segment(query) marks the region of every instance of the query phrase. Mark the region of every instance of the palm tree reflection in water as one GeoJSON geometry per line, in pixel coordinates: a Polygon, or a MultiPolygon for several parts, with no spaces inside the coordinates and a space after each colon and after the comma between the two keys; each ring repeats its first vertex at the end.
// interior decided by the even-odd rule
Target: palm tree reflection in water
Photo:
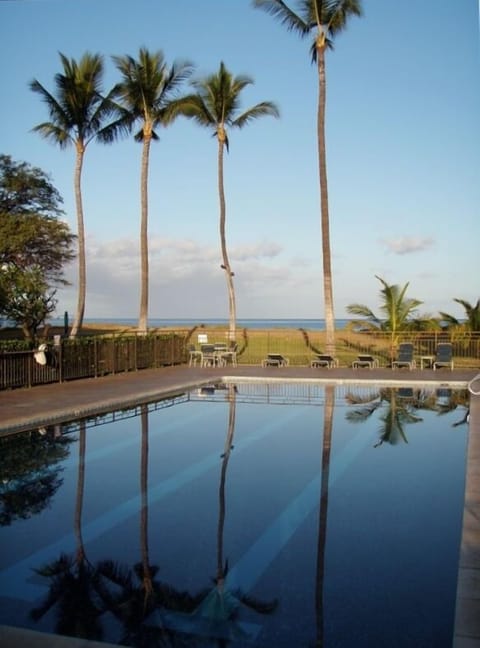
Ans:
{"type": "MultiPolygon", "coordinates": [[[[422,418],[415,413],[419,410],[436,411],[440,416],[460,407],[465,408],[465,413],[460,420],[452,424],[453,428],[468,422],[468,394],[466,390],[438,389],[434,392],[421,389],[403,388],[383,388],[366,395],[351,392],[346,395],[347,402],[362,406],[347,413],[347,420],[353,423],[364,422],[379,408],[387,404],[385,412],[380,418],[382,425],[380,436],[375,448],[385,443],[395,445],[401,440],[408,443],[403,425],[421,422],[422,418]]],[[[322,455],[321,490],[318,532],[316,586],[316,641],[315,646],[319,648],[324,646],[324,600],[323,591],[325,575],[325,558],[329,488],[330,455],[335,403],[335,387],[328,384],[325,388],[324,424],[322,455]]]]}
{"type": "MultiPolygon", "coordinates": [[[[380,417],[381,426],[379,439],[373,447],[379,447],[385,442],[395,446],[400,441],[409,443],[404,429],[405,425],[421,422],[423,418],[418,415],[417,411],[434,411],[441,415],[451,411],[460,406],[467,407],[468,397],[466,391],[446,390],[429,391],[424,389],[402,388],[382,388],[365,395],[361,395],[350,392],[346,397],[348,402],[353,405],[360,405],[361,407],[347,413],[346,418],[353,423],[365,422],[378,409],[386,406],[385,411],[380,417]]],[[[453,424],[453,427],[467,422],[468,408],[467,413],[459,422],[453,424]]]]}
{"type": "Polygon", "coordinates": [[[96,570],[87,559],[82,536],[82,516],[85,474],[86,430],[84,421],[80,422],[78,480],[74,524],[76,540],[76,554],[72,556],[62,553],[59,558],[44,566],[35,570],[37,574],[50,579],[49,591],[41,604],[30,612],[33,620],[38,621],[53,608],[56,608],[56,616],[55,631],[60,634],[79,637],[87,639],[102,639],[103,631],[99,619],[104,610],[101,599],[97,590],[98,578],[96,570]]]}
{"type": "Polygon", "coordinates": [[[327,521],[329,486],[329,479],[331,444],[333,424],[333,417],[335,402],[335,387],[332,385],[325,385],[324,424],[322,451],[321,486],[318,531],[315,605],[316,615],[316,640],[315,647],[324,647],[324,590],[325,568],[325,556],[327,533],[327,521]]]}
{"type": "Polygon", "coordinates": [[[259,614],[270,614],[274,612],[278,604],[277,600],[267,601],[262,601],[246,594],[238,589],[230,590],[226,582],[228,574],[228,559],[224,559],[224,529],[226,513],[226,499],[225,492],[227,469],[233,445],[236,411],[236,385],[228,385],[229,418],[224,450],[221,456],[222,461],[219,491],[219,512],[217,530],[217,558],[216,575],[214,579],[214,588],[208,590],[193,615],[198,618],[203,634],[216,641],[217,645],[222,648],[232,641],[248,640],[248,633],[247,626],[239,622],[240,609],[242,605],[259,614]]]}
{"type": "Polygon", "coordinates": [[[217,530],[217,567],[213,590],[210,586],[196,594],[181,591],[157,579],[159,568],[150,564],[148,536],[148,454],[149,450],[148,409],[146,405],[141,409],[141,423],[142,431],[140,485],[141,496],[140,525],[141,560],[131,568],[108,559],[92,565],[86,556],[82,535],[82,517],[85,477],[86,428],[84,422],[80,425],[78,478],[74,525],[77,542],[75,556],[62,553],[58,559],[36,570],[38,574],[50,579],[49,591],[44,600],[31,613],[32,618],[38,621],[55,606],[57,614],[55,629],[58,634],[101,640],[105,633],[99,618],[108,614],[120,623],[121,635],[117,641],[123,645],[147,647],[151,646],[162,647],[200,645],[204,639],[214,641],[221,647],[226,646],[230,641],[245,638],[245,625],[238,622],[239,610],[241,604],[260,614],[270,614],[277,608],[277,601],[262,602],[238,590],[230,591],[225,582],[228,572],[228,560],[223,560],[223,541],[226,506],[225,489],[227,468],[233,444],[236,398],[234,386],[228,386],[229,413],[228,428],[222,460],[219,493],[219,514],[217,530]]]}
{"type": "Polygon", "coordinates": [[[129,646],[151,646],[168,647],[180,644],[176,641],[176,631],[164,626],[162,610],[191,612],[201,599],[201,595],[193,596],[186,592],[182,592],[156,578],[160,567],[150,564],[148,533],[148,464],[149,442],[149,414],[147,404],[141,407],[141,424],[142,432],[141,455],[140,488],[141,493],[140,532],[141,562],[136,563],[131,569],[110,560],[101,561],[98,565],[101,595],[107,609],[120,623],[123,629],[123,634],[119,643],[129,646]]]}
{"type": "MultiPolygon", "coordinates": [[[[43,601],[31,611],[31,617],[37,621],[54,609],[56,614],[55,631],[61,634],[99,640],[105,635],[100,618],[113,617],[120,624],[121,632],[118,642],[124,645],[149,647],[216,645],[222,648],[233,641],[238,645],[250,642],[253,626],[240,621],[242,605],[259,614],[271,614],[277,609],[277,601],[260,601],[236,589],[230,589],[228,579],[228,559],[224,559],[224,532],[226,516],[226,477],[234,440],[236,409],[236,386],[228,385],[228,427],[223,450],[218,493],[219,508],[217,529],[216,570],[213,585],[195,594],[179,590],[157,578],[159,567],[150,564],[148,536],[148,487],[149,413],[146,405],[141,408],[141,430],[142,434],[140,482],[141,501],[140,516],[140,535],[141,561],[130,568],[107,559],[93,566],[87,558],[82,536],[82,517],[85,480],[86,431],[85,422],[80,423],[77,490],[74,523],[76,550],[72,556],[62,553],[59,558],[35,571],[50,580],[49,590],[43,601]]],[[[347,420],[354,423],[367,421],[377,409],[384,408],[379,417],[382,426],[376,448],[386,443],[408,442],[404,429],[405,425],[420,422],[419,410],[434,411],[441,415],[462,406],[467,413],[453,427],[466,423],[468,413],[468,395],[466,391],[379,388],[368,393],[348,392],[346,400],[357,408],[347,413],[347,420]]],[[[320,498],[318,527],[315,606],[316,618],[315,646],[324,646],[325,623],[324,612],[324,589],[331,443],[335,402],[335,387],[327,384],[325,392],[320,498]]]]}

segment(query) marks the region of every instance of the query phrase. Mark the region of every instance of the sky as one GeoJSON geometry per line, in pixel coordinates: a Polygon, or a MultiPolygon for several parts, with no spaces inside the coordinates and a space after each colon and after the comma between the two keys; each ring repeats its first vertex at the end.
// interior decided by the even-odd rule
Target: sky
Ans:
{"type": "MultiPolygon", "coordinates": [[[[162,51],[169,66],[175,61],[191,61],[195,80],[217,71],[222,60],[233,75],[249,75],[254,81],[243,92],[241,110],[265,100],[276,102],[281,118],[264,117],[239,130],[229,131],[230,151],[225,157],[226,238],[234,276],[238,318],[324,318],[316,121],[318,92],[317,71],[310,59],[310,36],[303,40],[245,0],[0,0],[0,88],[0,152],[43,169],[63,197],[65,217],[73,232],[77,233],[73,185],[75,149],[61,150],[31,130],[49,117],[45,105],[28,87],[33,78],[53,92],[55,73],[62,71],[59,53],[78,60],[87,51],[104,55],[106,91],[120,79],[111,55],[137,55],[140,47],[162,51]]],[[[409,285],[406,296],[421,300],[420,315],[445,311],[462,318],[466,311],[452,300],[457,297],[475,304],[480,295],[480,73],[478,0],[417,0],[407,3],[396,0],[363,0],[363,17],[351,17],[347,29],[336,37],[334,50],[327,53],[327,92],[326,141],[335,317],[346,318],[348,304],[362,303],[380,315],[380,277],[390,284],[409,285]]],[[[227,289],[221,263],[217,177],[217,143],[211,132],[183,118],[159,131],[160,140],[151,147],[149,185],[150,318],[228,319],[227,289]]],[[[87,251],[87,283],[86,318],[138,318],[140,286],[139,257],[141,146],[130,138],[108,146],[92,142],[86,149],[82,183],[87,251]]],[[[58,291],[57,314],[75,313],[77,270],[75,263],[65,271],[73,285],[58,291]]]]}

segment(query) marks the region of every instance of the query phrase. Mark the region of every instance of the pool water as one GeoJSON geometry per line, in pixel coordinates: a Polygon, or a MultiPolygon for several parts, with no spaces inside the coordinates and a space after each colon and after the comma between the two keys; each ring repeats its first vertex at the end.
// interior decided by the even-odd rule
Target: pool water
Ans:
{"type": "Polygon", "coordinates": [[[451,647],[465,482],[468,398],[464,391],[332,385],[239,383],[235,385],[210,385],[166,400],[81,421],[0,438],[0,623],[135,646],[333,647],[451,647]]]}

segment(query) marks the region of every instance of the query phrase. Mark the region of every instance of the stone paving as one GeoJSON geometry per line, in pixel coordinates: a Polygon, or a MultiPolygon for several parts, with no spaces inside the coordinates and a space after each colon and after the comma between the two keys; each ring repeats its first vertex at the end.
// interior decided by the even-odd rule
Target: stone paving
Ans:
{"type": "MultiPolygon", "coordinates": [[[[327,369],[312,369],[307,367],[265,368],[254,366],[245,366],[221,368],[206,368],[178,366],[102,377],[0,392],[0,436],[39,426],[62,422],[73,418],[107,412],[119,406],[126,407],[142,402],[150,402],[223,377],[257,380],[317,381],[343,383],[387,383],[393,386],[410,385],[414,383],[459,387],[463,387],[478,374],[478,370],[445,371],[421,370],[362,369],[354,370],[345,368],[327,369]]],[[[480,648],[480,395],[471,397],[465,501],[457,596],[455,631],[453,648],[480,648]]],[[[100,648],[109,644],[46,634],[0,625],[0,645],[4,648],[100,648]]],[[[480,380],[475,387],[480,391],[480,380]]]]}

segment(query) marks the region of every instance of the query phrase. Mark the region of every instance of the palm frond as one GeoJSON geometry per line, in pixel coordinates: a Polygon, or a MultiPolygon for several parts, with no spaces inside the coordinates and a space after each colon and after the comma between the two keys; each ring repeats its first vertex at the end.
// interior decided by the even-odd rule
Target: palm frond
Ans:
{"type": "Polygon", "coordinates": [[[361,0],[333,0],[332,2],[322,3],[329,5],[328,10],[326,12],[328,20],[326,24],[328,24],[328,31],[333,36],[345,29],[348,22],[348,18],[352,15],[359,17],[361,17],[363,13],[361,4],[361,0]]]}
{"type": "Polygon", "coordinates": [[[454,298],[454,301],[461,305],[465,310],[467,318],[467,327],[472,331],[480,331],[480,298],[475,305],[470,304],[469,302],[463,299],[458,298],[454,298]]]}
{"type": "Polygon", "coordinates": [[[350,314],[366,318],[363,320],[354,320],[349,323],[349,327],[354,329],[358,327],[366,328],[372,330],[381,330],[383,327],[382,322],[368,306],[361,304],[355,303],[347,306],[346,310],[350,314]]]}
{"type": "Polygon", "coordinates": [[[355,410],[351,410],[347,412],[345,417],[349,422],[354,423],[365,422],[376,410],[382,404],[378,403],[370,406],[366,406],[355,410]]]}
{"type": "Polygon", "coordinates": [[[217,124],[215,117],[211,112],[204,99],[200,94],[190,94],[179,100],[176,108],[175,105],[172,109],[187,117],[195,120],[200,126],[209,126],[215,129],[217,124]]]}
{"type": "Polygon", "coordinates": [[[260,614],[270,614],[274,612],[278,605],[278,600],[274,599],[270,601],[263,601],[257,598],[251,596],[239,591],[238,591],[233,593],[236,595],[243,605],[256,612],[260,614]]]}
{"type": "Polygon", "coordinates": [[[74,140],[70,133],[60,126],[50,122],[44,122],[39,124],[32,129],[33,132],[37,132],[46,139],[58,144],[61,149],[64,149],[74,142],[74,140]]]}
{"type": "Polygon", "coordinates": [[[296,13],[282,0],[253,0],[253,6],[263,10],[277,19],[290,31],[296,32],[303,38],[310,30],[309,23],[296,13]]]}
{"type": "Polygon", "coordinates": [[[250,108],[234,119],[231,123],[232,126],[241,128],[252,121],[263,116],[273,116],[277,118],[280,116],[279,109],[273,102],[266,101],[258,104],[250,108]]]}
{"type": "MultiPolygon", "coordinates": [[[[169,68],[165,62],[162,51],[151,52],[142,46],[139,51],[137,60],[128,55],[111,57],[123,79],[115,86],[114,95],[123,113],[123,120],[117,120],[116,129],[123,127],[125,132],[132,128],[135,121],[142,123],[150,122],[154,126],[167,126],[180,114],[178,93],[181,86],[190,76],[193,70],[193,65],[186,61],[177,61],[169,68]]],[[[135,136],[136,141],[141,141],[144,135],[139,131],[135,136]]],[[[159,139],[154,132],[153,139],[159,139]]]]}
{"type": "MultiPolygon", "coordinates": [[[[239,114],[240,98],[241,91],[247,86],[253,83],[252,78],[246,75],[239,75],[235,77],[226,68],[225,63],[221,61],[218,71],[202,79],[192,81],[192,85],[197,89],[197,94],[185,97],[181,110],[184,115],[193,119],[203,126],[209,126],[216,131],[227,126],[241,128],[256,118],[263,116],[279,116],[279,110],[273,102],[261,102],[239,114]]],[[[228,152],[228,136],[224,142],[228,152]]]]}

